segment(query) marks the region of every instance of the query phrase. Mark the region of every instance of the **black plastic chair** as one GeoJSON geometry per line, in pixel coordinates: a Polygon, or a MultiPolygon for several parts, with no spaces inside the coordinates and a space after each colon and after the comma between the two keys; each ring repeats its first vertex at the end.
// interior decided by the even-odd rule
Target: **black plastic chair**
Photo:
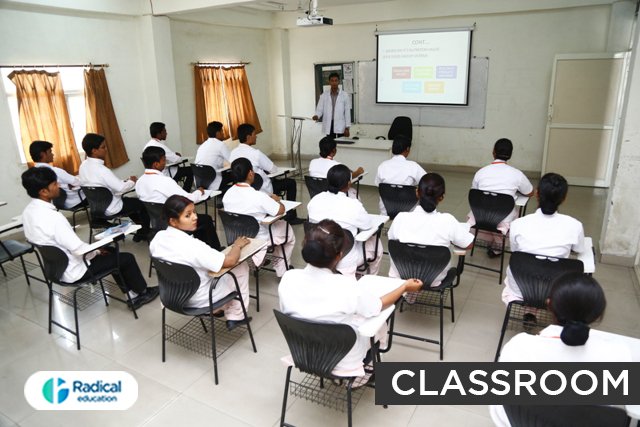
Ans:
{"type": "Polygon", "coordinates": [[[500,268],[496,269],[477,264],[467,263],[467,265],[490,271],[499,273],[499,278],[498,283],[501,284],[504,272],[504,259],[506,240],[506,235],[496,228],[513,210],[515,205],[513,197],[507,194],[503,194],[475,189],[469,191],[468,199],[471,210],[475,219],[475,225],[471,228],[475,229],[473,245],[470,255],[473,256],[475,246],[477,237],[480,230],[492,233],[496,233],[500,235],[502,239],[500,259],[500,268]]]}
{"type": "Polygon", "coordinates": [[[256,173],[254,175],[254,180],[252,184],[251,183],[251,187],[258,191],[260,191],[263,185],[264,181],[264,180],[260,174],[256,173]]]}
{"type": "MultiPolygon", "coordinates": [[[[257,220],[252,216],[228,212],[221,210],[219,212],[225,233],[228,246],[231,246],[238,237],[243,236],[250,238],[254,238],[258,234],[260,226],[257,220]]],[[[269,226],[270,241],[270,245],[267,251],[273,256],[282,258],[287,269],[290,268],[284,250],[284,243],[280,245],[274,245],[271,233],[271,226],[269,226]],[[282,256],[274,255],[275,249],[278,246],[281,250],[282,256]]],[[[255,265],[251,261],[249,265],[253,265],[252,268],[256,283],[256,295],[249,295],[256,300],[256,311],[260,311],[259,275],[260,269],[265,267],[255,265]]],[[[285,244],[288,240],[288,234],[289,226],[285,236],[285,244]]]]}
{"type": "MultiPolygon", "coordinates": [[[[335,367],[348,353],[356,342],[356,333],[351,326],[343,324],[319,323],[295,318],[274,309],[275,316],[287,343],[296,368],[304,373],[314,375],[320,378],[321,384],[320,389],[324,387],[323,379],[346,379],[343,377],[336,377],[332,372],[335,367]]],[[[290,425],[285,422],[286,410],[290,383],[292,383],[291,376],[292,366],[288,366],[287,371],[283,400],[280,425],[285,426],[290,425]]],[[[347,377],[348,426],[352,426],[352,388],[355,377],[347,377]]],[[[314,397],[320,394],[320,390],[309,390],[309,395],[314,397]]],[[[295,383],[299,387],[306,387],[302,384],[295,383]]]]}
{"type": "Polygon", "coordinates": [[[451,310],[451,321],[455,322],[455,310],[453,289],[459,285],[464,266],[464,255],[459,255],[457,267],[451,267],[448,271],[446,276],[436,288],[430,286],[442,271],[448,266],[451,256],[449,248],[442,246],[421,245],[410,243],[403,243],[396,240],[389,240],[389,250],[390,256],[401,278],[405,279],[416,278],[422,280],[423,286],[415,301],[410,303],[403,297],[400,307],[402,312],[405,305],[414,306],[425,306],[438,308],[439,313],[440,329],[439,340],[436,340],[395,332],[393,327],[395,315],[391,318],[389,348],[391,347],[391,340],[394,335],[440,345],[440,360],[443,360],[443,321],[444,309],[451,310]],[[438,303],[429,300],[429,294],[438,296],[438,303]],[[451,304],[448,306],[444,304],[449,293],[451,304]]]}
{"type": "Polygon", "coordinates": [[[120,222],[120,215],[107,215],[105,212],[113,199],[113,195],[109,189],[105,187],[93,186],[82,186],[81,188],[87,199],[89,207],[89,222],[90,230],[89,243],[92,243],[93,233],[94,230],[106,229],[114,224],[108,222],[116,219],[116,222],[120,222]]]}
{"type": "Polygon", "coordinates": [[[550,257],[522,252],[513,252],[510,259],[509,267],[515,281],[523,296],[523,301],[511,301],[507,306],[495,358],[498,362],[505,333],[510,320],[529,328],[534,326],[539,328],[544,327],[551,323],[551,317],[547,316],[548,320],[547,324],[541,324],[542,316],[546,311],[546,302],[554,281],[564,274],[572,272],[582,273],[584,271],[582,261],[573,259],[566,259],[550,257]],[[536,318],[535,325],[525,318],[525,315],[536,311],[536,318]]]}
{"type": "Polygon", "coordinates": [[[62,188],[60,188],[60,196],[52,201],[55,207],[60,211],[65,211],[72,212],[72,223],[74,230],[76,226],[76,213],[84,211],[86,214],[89,220],[89,216],[88,205],[87,200],[82,198],[82,193],[79,193],[81,202],[75,206],[69,208],[65,208],[66,200],[68,196],[66,191],[62,188]]]}
{"type": "MultiPolygon", "coordinates": [[[[53,324],[76,336],[77,342],[77,350],[81,349],[80,341],[77,300],[77,293],[82,289],[93,284],[99,284],[107,307],[109,304],[107,297],[126,303],[131,307],[135,318],[138,318],[136,311],[128,292],[123,291],[127,297],[127,300],[120,299],[105,292],[102,279],[110,275],[120,275],[118,263],[112,269],[103,271],[98,274],[89,274],[88,278],[79,280],[71,283],[63,281],[62,277],[68,265],[69,260],[66,254],[58,247],[45,245],[34,245],[37,250],[37,258],[44,275],[49,291],[48,333],[51,334],[53,324]],[[70,329],[57,321],[53,319],[53,293],[60,294],[53,289],[53,284],[64,287],[72,287],[76,289],[73,292],[73,303],[75,330],[70,329]]],[[[85,256],[83,259],[88,268],[88,263],[85,256]]],[[[115,238],[120,239],[124,238],[124,235],[115,238]]]]}
{"type": "MultiPolygon", "coordinates": [[[[203,329],[207,332],[203,319],[208,317],[210,321],[212,344],[212,356],[214,367],[214,376],[215,384],[218,385],[217,355],[215,333],[215,317],[211,314],[233,300],[240,301],[245,319],[248,318],[246,309],[242,299],[237,280],[233,273],[229,272],[234,281],[236,290],[216,301],[212,301],[212,292],[217,283],[217,279],[211,283],[209,291],[209,305],[205,307],[193,308],[188,308],[184,306],[197,291],[201,285],[200,278],[194,269],[189,266],[152,257],[158,276],[159,293],[162,304],[162,362],[166,361],[166,342],[167,338],[166,309],[187,316],[199,318],[203,329]]],[[[250,324],[246,324],[254,353],[257,352],[250,324]]]]}
{"type": "Polygon", "coordinates": [[[625,427],[629,426],[631,420],[623,408],[608,406],[591,405],[569,406],[546,406],[524,405],[504,405],[504,409],[511,425],[515,427],[599,427],[603,426],[614,427],[625,427]]]}
{"type": "Polygon", "coordinates": [[[214,168],[208,165],[196,164],[191,164],[191,168],[193,173],[196,188],[202,187],[208,189],[211,184],[216,178],[216,172],[214,168]]]}
{"type": "MultiPolygon", "coordinates": [[[[33,275],[31,275],[27,272],[26,265],[23,256],[34,252],[34,248],[31,244],[25,243],[15,240],[0,240],[0,269],[6,278],[7,274],[3,266],[7,262],[13,261],[17,258],[19,258],[28,286],[30,286],[30,278],[40,281],[43,280],[33,275]]],[[[17,227],[22,226],[20,225],[16,226],[17,227]]]]}
{"type": "Polygon", "coordinates": [[[318,194],[322,192],[328,191],[328,183],[326,178],[313,177],[306,175],[304,177],[305,183],[309,193],[310,199],[311,199],[318,194]]]}
{"type": "MultiPolygon", "coordinates": [[[[163,213],[163,205],[165,205],[161,203],[147,202],[142,202],[149,216],[150,220],[150,232],[148,240],[151,241],[157,232],[164,230],[168,227],[168,225],[163,213]]],[[[150,278],[152,272],[153,264],[150,259],[150,262],[148,275],[150,278]]],[[[151,260],[151,254],[150,257],[151,260]]]]}
{"type": "Polygon", "coordinates": [[[388,139],[391,140],[395,139],[397,136],[401,135],[407,138],[411,141],[412,139],[412,121],[410,117],[403,116],[399,116],[394,119],[388,132],[388,139]]]}
{"type": "Polygon", "coordinates": [[[380,197],[383,203],[388,216],[393,220],[399,212],[411,212],[418,202],[416,190],[416,186],[380,183],[378,187],[380,197]]]}

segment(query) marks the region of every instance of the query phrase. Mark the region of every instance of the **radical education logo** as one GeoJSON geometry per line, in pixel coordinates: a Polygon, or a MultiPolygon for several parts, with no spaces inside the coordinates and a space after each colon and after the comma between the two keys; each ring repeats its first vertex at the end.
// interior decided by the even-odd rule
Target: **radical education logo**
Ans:
{"type": "Polygon", "coordinates": [[[126,410],[136,402],[138,394],[138,384],[134,377],[127,372],[119,371],[39,371],[30,376],[24,385],[24,394],[27,401],[32,407],[38,410],[126,410]]]}

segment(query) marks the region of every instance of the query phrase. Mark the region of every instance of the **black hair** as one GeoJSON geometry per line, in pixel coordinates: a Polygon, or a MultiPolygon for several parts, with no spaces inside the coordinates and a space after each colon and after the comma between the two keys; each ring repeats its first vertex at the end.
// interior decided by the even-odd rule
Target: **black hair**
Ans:
{"type": "Polygon", "coordinates": [[[543,214],[550,215],[554,214],[558,209],[559,205],[564,201],[568,191],[568,183],[564,177],[555,173],[546,173],[540,180],[538,187],[539,206],[543,214]]]}
{"type": "Polygon", "coordinates": [[[344,230],[336,222],[326,219],[316,224],[310,224],[303,241],[302,250],[302,256],[305,262],[319,268],[332,268],[338,254],[343,253],[344,245],[346,240],[344,230]]]}
{"type": "Polygon", "coordinates": [[[47,141],[37,140],[31,143],[29,148],[29,152],[31,157],[34,162],[40,162],[42,154],[53,147],[53,144],[47,141]]]}
{"type": "Polygon", "coordinates": [[[93,151],[99,148],[102,143],[105,139],[105,137],[101,135],[93,133],[89,133],[85,135],[82,141],[82,147],[85,152],[87,156],[91,157],[93,151]]]}
{"type": "Polygon", "coordinates": [[[149,146],[143,151],[141,161],[142,159],[143,164],[146,169],[151,169],[154,163],[159,162],[167,154],[163,148],[154,146],[149,146]]]}
{"type": "Polygon", "coordinates": [[[324,158],[325,158],[331,154],[336,147],[337,146],[336,142],[333,138],[329,136],[326,136],[320,140],[319,143],[319,148],[320,152],[319,155],[324,158]]]}
{"type": "Polygon", "coordinates": [[[217,121],[213,121],[209,123],[208,124],[206,129],[208,137],[213,138],[215,138],[218,131],[221,131],[223,128],[223,124],[217,121]]]}
{"type": "Polygon", "coordinates": [[[187,206],[194,203],[189,199],[180,195],[171,195],[165,202],[163,206],[163,215],[167,222],[171,219],[178,219],[187,206]]]}
{"type": "Polygon", "coordinates": [[[22,185],[25,189],[30,197],[35,198],[39,198],[39,191],[48,187],[53,182],[57,181],[57,175],[50,167],[33,167],[23,172],[21,177],[22,185]]]}
{"type": "Polygon", "coordinates": [[[606,307],[606,299],[602,288],[595,279],[583,273],[568,273],[555,280],[549,295],[549,308],[555,316],[557,324],[564,326],[560,337],[563,343],[570,346],[577,346],[584,345],[589,337],[590,324],[602,318],[606,307]]]}
{"type": "Polygon", "coordinates": [[[159,134],[164,130],[165,130],[166,126],[164,123],[160,122],[152,122],[149,128],[150,134],[151,137],[155,137],[159,134]]]}
{"type": "Polygon", "coordinates": [[[232,162],[230,167],[233,178],[235,183],[241,182],[245,182],[250,171],[254,170],[252,164],[247,158],[237,158],[232,162]]]}
{"type": "Polygon", "coordinates": [[[338,164],[330,168],[327,174],[328,191],[336,195],[339,192],[348,184],[351,179],[351,173],[350,169],[346,166],[342,164],[338,164]]]}
{"type": "Polygon", "coordinates": [[[328,79],[329,80],[334,77],[335,77],[339,79],[340,79],[340,75],[336,72],[333,72],[329,74],[328,79]]]}
{"type": "Polygon", "coordinates": [[[494,150],[495,154],[494,156],[496,159],[505,160],[505,161],[510,159],[512,155],[513,147],[512,141],[506,138],[498,139],[494,145],[494,150]]]}
{"type": "Polygon", "coordinates": [[[255,131],[255,127],[253,125],[246,123],[242,123],[244,124],[239,125],[237,129],[237,133],[239,141],[242,143],[246,142],[247,138],[251,133],[255,131]]]}
{"type": "Polygon", "coordinates": [[[418,185],[419,201],[420,206],[427,212],[433,212],[436,208],[440,198],[445,192],[445,182],[443,177],[436,173],[426,173],[421,179],[418,185]]]}
{"type": "Polygon", "coordinates": [[[392,154],[397,155],[401,154],[405,151],[411,147],[411,140],[403,135],[397,135],[394,139],[392,145],[392,154]]]}

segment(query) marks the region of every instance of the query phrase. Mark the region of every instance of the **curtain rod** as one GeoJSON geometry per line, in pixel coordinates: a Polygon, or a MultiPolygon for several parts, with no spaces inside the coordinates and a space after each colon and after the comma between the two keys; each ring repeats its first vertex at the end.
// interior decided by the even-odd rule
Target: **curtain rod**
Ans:
{"type": "Polygon", "coordinates": [[[109,64],[94,64],[91,63],[87,64],[39,64],[31,65],[27,64],[11,65],[0,65],[0,68],[54,68],[77,67],[92,67],[105,68],[109,67],[109,64]]]}
{"type": "Polygon", "coordinates": [[[201,62],[197,61],[199,62],[192,62],[191,65],[213,66],[229,66],[248,65],[252,63],[250,62],[201,62]]]}

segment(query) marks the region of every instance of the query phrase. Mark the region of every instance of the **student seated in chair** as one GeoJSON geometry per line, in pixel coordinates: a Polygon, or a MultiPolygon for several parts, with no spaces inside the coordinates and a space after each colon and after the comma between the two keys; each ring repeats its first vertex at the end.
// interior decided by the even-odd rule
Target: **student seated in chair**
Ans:
{"type": "MultiPolygon", "coordinates": [[[[252,186],[255,174],[251,162],[247,159],[242,157],[232,161],[231,168],[236,183],[227,192],[223,198],[224,209],[228,212],[248,215],[254,217],[260,225],[259,231],[256,237],[271,242],[270,235],[272,236],[274,245],[284,245],[284,253],[289,263],[295,243],[295,236],[292,228],[287,222],[280,220],[276,221],[269,226],[260,223],[265,217],[285,214],[285,207],[280,201],[280,197],[274,194],[269,195],[262,191],[255,190],[252,186]]],[[[282,277],[286,269],[283,259],[277,258],[274,262],[274,268],[277,276],[282,277]]],[[[254,255],[253,260],[257,266],[261,265],[266,253],[266,248],[254,255]]],[[[275,255],[281,256],[280,249],[276,249],[275,255]]]]}
{"type": "MultiPolygon", "coordinates": [[[[513,150],[513,144],[509,139],[501,138],[494,143],[493,153],[494,161],[490,164],[480,169],[475,175],[473,179],[471,188],[498,193],[511,195],[515,199],[518,193],[527,196],[533,196],[533,186],[526,176],[519,170],[507,164],[507,161],[511,158],[513,150]]],[[[488,255],[493,258],[502,255],[499,251],[494,250],[493,247],[501,247],[502,238],[496,234],[489,236],[483,232],[481,237],[490,241],[488,255]]],[[[505,234],[509,231],[509,225],[518,216],[518,210],[514,206],[514,210],[498,225],[498,229],[505,234]]],[[[473,226],[475,222],[472,214],[470,213],[468,222],[473,226]]]]}
{"type": "MultiPolygon", "coordinates": [[[[152,146],[161,148],[165,151],[168,164],[178,163],[184,159],[179,152],[175,152],[168,147],[165,142],[167,137],[167,132],[165,124],[161,122],[152,122],[149,128],[151,140],[147,142],[143,149],[145,149],[152,146]]],[[[171,177],[177,182],[183,179],[183,189],[186,191],[190,191],[192,187],[194,178],[190,167],[184,166],[170,166],[162,171],[164,175],[171,177]]]]}
{"type": "Polygon", "coordinates": [[[62,277],[63,281],[71,283],[90,276],[90,272],[97,273],[114,267],[119,260],[121,278],[115,274],[113,278],[124,292],[131,292],[133,304],[136,309],[142,305],[147,304],[158,296],[158,287],[148,287],[133,254],[123,252],[117,253],[110,248],[103,247],[87,256],[89,264],[88,269],[83,261],[83,257],[75,254],[90,246],[78,237],[64,215],[56,210],[51,201],[59,196],[59,187],[55,172],[48,168],[32,168],[22,173],[22,185],[33,200],[27,205],[22,214],[25,237],[32,243],[39,245],[55,246],[62,250],[68,257],[69,263],[62,277]]]}
{"type": "MultiPolygon", "coordinates": [[[[281,311],[296,318],[319,322],[348,324],[356,330],[367,318],[376,316],[384,309],[393,304],[406,292],[418,291],[423,283],[418,279],[408,279],[397,288],[381,297],[375,296],[366,292],[353,277],[339,274],[336,269],[344,253],[344,246],[346,242],[344,231],[335,221],[324,220],[316,224],[312,224],[303,241],[302,257],[309,264],[303,269],[289,270],[281,279],[278,290],[281,311]]],[[[351,350],[335,367],[334,375],[349,376],[363,375],[363,361],[370,347],[370,338],[358,335],[355,345],[351,350]]],[[[376,335],[377,340],[386,341],[386,324],[376,335]]],[[[381,342],[381,346],[386,346],[386,342],[381,342]]]]}
{"type": "Polygon", "coordinates": [[[56,174],[59,187],[65,191],[67,196],[64,205],[64,209],[71,209],[85,202],[85,198],[80,188],[80,182],[79,177],[72,175],[63,169],[53,166],[54,155],[52,150],[53,146],[50,142],[37,140],[32,142],[29,148],[30,154],[35,167],[44,167],[51,168],[56,174]]]}
{"type": "MultiPolygon", "coordinates": [[[[209,276],[209,272],[217,272],[224,268],[235,266],[239,260],[241,249],[250,242],[246,237],[239,237],[231,246],[231,250],[225,254],[210,247],[201,241],[190,236],[198,227],[198,216],[195,212],[195,206],[191,200],[181,195],[173,195],[166,200],[163,207],[163,211],[169,225],[167,229],[158,232],[150,244],[150,252],[153,257],[168,261],[186,265],[194,268],[200,278],[200,287],[187,303],[187,307],[197,308],[209,306],[209,291],[213,278],[209,276]]],[[[234,299],[224,307],[224,315],[227,320],[227,326],[230,331],[252,319],[245,319],[240,302],[234,299]]],[[[243,302],[248,312],[249,306],[249,269],[247,263],[243,262],[231,271],[237,280],[243,302]]],[[[212,296],[213,303],[236,290],[233,278],[227,273],[221,277],[213,291],[212,296]]]]}
{"type": "Polygon", "coordinates": [[[209,187],[210,190],[217,190],[221,189],[223,177],[219,171],[230,164],[230,151],[226,144],[223,142],[224,136],[223,124],[217,121],[212,121],[207,126],[207,133],[209,138],[198,147],[194,163],[197,164],[211,166],[216,172],[216,177],[209,187]]]}
{"type": "MultiPolygon", "coordinates": [[[[166,157],[163,149],[155,146],[150,146],[145,149],[142,156],[142,161],[145,168],[145,172],[136,182],[135,187],[139,200],[146,202],[159,203],[164,204],[167,199],[173,195],[180,195],[189,199],[194,203],[198,203],[207,199],[205,189],[201,187],[190,193],[186,192],[172,179],[162,173],[166,165],[166,157]]],[[[211,216],[204,214],[197,214],[197,226],[193,236],[217,250],[221,250],[220,242],[216,233],[215,225],[211,216]]]]}
{"type": "Polygon", "coordinates": [[[83,186],[96,186],[108,188],[114,197],[104,213],[110,215],[127,216],[142,227],[133,239],[137,241],[146,239],[149,232],[149,217],[141,201],[135,198],[123,198],[122,194],[134,188],[137,177],[131,176],[123,181],[116,177],[110,169],[106,167],[104,163],[107,152],[105,138],[101,135],[89,133],[83,138],[82,145],[87,157],[80,167],[79,172],[79,177],[83,186]]]}
{"type": "MultiPolygon", "coordinates": [[[[393,156],[391,159],[383,161],[378,168],[375,180],[376,187],[381,183],[413,186],[417,186],[419,181],[426,173],[424,169],[416,162],[407,159],[410,153],[412,144],[410,139],[399,134],[393,141],[392,146],[392,152],[393,156]]],[[[385,206],[380,198],[379,203],[380,212],[383,216],[387,214],[385,206]]]]}
{"type": "MultiPolygon", "coordinates": [[[[253,147],[257,141],[257,135],[255,127],[253,125],[245,123],[238,126],[237,133],[240,144],[231,152],[230,159],[231,162],[239,158],[246,158],[250,160],[253,170],[262,177],[263,183],[260,190],[268,194],[279,194],[286,193],[286,200],[296,201],[297,186],[295,180],[288,178],[279,178],[272,181],[268,176],[269,173],[276,172],[278,168],[269,158],[258,149],[253,147]]],[[[300,224],[305,221],[297,217],[296,210],[290,210],[284,219],[292,225],[300,224]]]]}
{"type": "MultiPolygon", "coordinates": [[[[360,200],[346,197],[350,186],[351,171],[344,165],[340,164],[332,167],[328,172],[327,178],[328,182],[328,191],[317,194],[310,201],[307,207],[310,222],[318,223],[324,219],[329,219],[336,222],[355,237],[360,230],[366,230],[372,228],[372,221],[360,200]]],[[[341,256],[341,261],[337,268],[343,274],[355,277],[357,268],[364,263],[362,243],[355,242],[350,252],[341,256]]],[[[382,251],[382,246],[375,234],[364,243],[364,249],[367,259],[375,259],[369,263],[369,274],[378,274],[382,251]]]]}
{"type": "MultiPolygon", "coordinates": [[[[424,245],[443,246],[448,247],[452,244],[461,248],[471,248],[474,237],[469,231],[468,224],[460,224],[452,214],[437,212],[437,206],[445,197],[445,181],[441,175],[434,173],[427,173],[420,179],[417,190],[418,206],[411,212],[402,212],[397,215],[389,229],[388,236],[389,240],[397,240],[404,243],[412,243],[424,245]]],[[[430,286],[438,286],[445,277],[449,267],[446,267],[430,286]]],[[[392,260],[390,264],[389,277],[400,277],[398,272],[392,260]]]]}
{"type": "MultiPolygon", "coordinates": [[[[571,252],[580,253],[585,252],[584,233],[582,223],[570,216],[558,213],[559,205],[564,202],[568,191],[568,184],[565,178],[555,173],[547,173],[540,180],[536,194],[540,207],[533,213],[512,221],[510,231],[510,250],[560,258],[568,258],[571,252]]],[[[505,285],[502,295],[503,302],[507,305],[514,300],[522,300],[522,294],[509,268],[504,281],[505,285]]]]}
{"type": "MultiPolygon", "coordinates": [[[[319,143],[320,157],[311,161],[309,165],[309,175],[312,177],[323,178],[327,178],[328,171],[332,167],[341,163],[333,159],[337,153],[337,144],[335,140],[328,136],[323,137],[319,143]]],[[[352,179],[356,178],[364,173],[364,169],[358,166],[357,170],[351,171],[351,177],[352,179]]],[[[355,189],[351,188],[349,191],[349,196],[354,198],[357,197],[355,189]]]]}

